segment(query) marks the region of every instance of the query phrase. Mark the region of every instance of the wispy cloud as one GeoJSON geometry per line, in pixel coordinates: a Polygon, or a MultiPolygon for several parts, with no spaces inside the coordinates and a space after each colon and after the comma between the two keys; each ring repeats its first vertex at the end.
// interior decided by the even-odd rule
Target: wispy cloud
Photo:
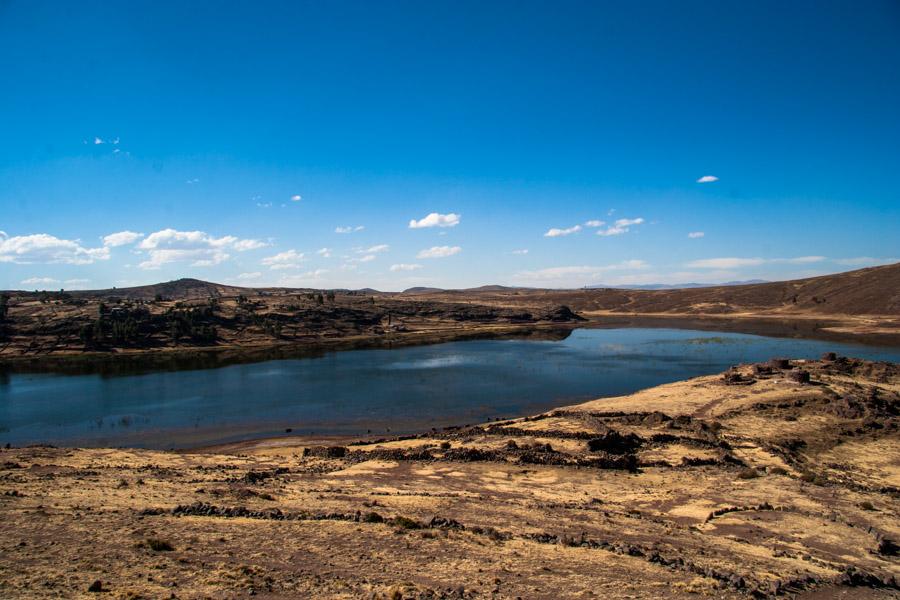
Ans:
{"type": "Polygon", "coordinates": [[[729,269],[770,264],[810,264],[820,262],[827,259],[823,256],[801,256],[803,257],[785,258],[772,258],[768,259],[756,257],[752,258],[728,257],[704,259],[697,260],[687,263],[687,267],[696,268],[729,269]]]}
{"type": "Polygon", "coordinates": [[[271,245],[259,240],[249,239],[234,241],[233,247],[236,251],[241,252],[264,248],[271,245]]]}
{"type": "Polygon", "coordinates": [[[511,254],[518,255],[526,255],[530,252],[529,251],[528,249],[519,249],[511,251],[511,254]]]}
{"type": "Polygon", "coordinates": [[[705,175],[696,180],[697,183],[711,183],[719,181],[719,178],[715,176],[711,175],[705,175]]]}
{"type": "Polygon", "coordinates": [[[886,265],[900,262],[900,258],[884,258],[862,257],[852,257],[854,258],[835,259],[834,262],[841,265],[861,267],[886,265]]]}
{"type": "Polygon", "coordinates": [[[362,224],[357,226],[353,226],[339,227],[341,226],[335,228],[335,233],[342,234],[347,234],[364,230],[365,228],[362,224]]]}
{"type": "Polygon", "coordinates": [[[329,258],[333,255],[331,249],[324,247],[316,251],[316,254],[324,258],[329,258]]]}
{"type": "Polygon", "coordinates": [[[63,283],[65,289],[70,290],[77,290],[88,289],[88,284],[92,283],[90,279],[82,278],[74,278],[72,279],[66,279],[63,283]]]}
{"type": "Polygon", "coordinates": [[[518,283],[533,285],[569,286],[578,287],[594,283],[606,273],[619,271],[642,270],[649,266],[644,260],[632,259],[609,265],[597,266],[586,265],[582,266],[561,266],[529,271],[522,271],[513,275],[513,280],[518,283]]]}
{"type": "Polygon", "coordinates": [[[412,271],[417,270],[423,268],[423,266],[418,264],[406,264],[403,263],[399,264],[395,264],[390,266],[390,271],[394,272],[405,271],[412,271]]]}
{"type": "Polygon", "coordinates": [[[330,272],[328,269],[316,269],[304,273],[293,275],[286,275],[280,278],[278,282],[278,286],[289,287],[321,287],[323,276],[330,272]]]}
{"type": "Polygon", "coordinates": [[[598,220],[594,219],[595,220],[590,220],[585,222],[585,226],[590,227],[600,227],[606,224],[606,222],[602,220],[598,220]]]}
{"type": "Polygon", "coordinates": [[[388,244],[380,244],[368,248],[363,250],[360,250],[359,253],[380,253],[388,251],[390,247],[388,244]]]}
{"type": "Polygon", "coordinates": [[[458,246],[437,246],[427,249],[423,249],[417,254],[416,258],[423,259],[442,258],[452,256],[461,252],[462,248],[458,246]]]}
{"type": "Polygon", "coordinates": [[[127,230],[107,235],[102,238],[103,245],[107,247],[118,247],[124,245],[132,244],[144,236],[144,234],[127,230]]]}
{"type": "Polygon", "coordinates": [[[62,264],[83,265],[92,263],[98,260],[107,260],[110,256],[109,248],[105,247],[97,248],[87,248],[82,246],[80,240],[71,240],[61,239],[49,234],[42,233],[23,236],[16,236],[10,237],[5,234],[0,237],[0,263],[29,264],[41,263],[46,264],[62,264]]]}
{"type": "Polygon", "coordinates": [[[422,219],[416,220],[414,219],[409,222],[409,228],[417,229],[418,228],[445,227],[453,227],[459,224],[461,216],[455,213],[441,214],[436,212],[432,212],[422,219]]]}
{"type": "Polygon", "coordinates": [[[181,231],[170,228],[151,233],[137,245],[138,250],[147,252],[150,259],[139,264],[140,268],[147,270],[158,269],[165,264],[186,261],[190,261],[191,266],[200,267],[214,266],[230,258],[229,249],[241,252],[267,246],[263,242],[248,239],[243,240],[233,236],[214,237],[202,231],[181,231]]]}
{"type": "Polygon", "coordinates": [[[567,236],[574,233],[580,232],[582,229],[581,225],[577,225],[564,229],[560,228],[552,228],[545,232],[544,237],[556,237],[567,236]]]}
{"type": "Polygon", "coordinates": [[[691,239],[696,239],[705,237],[705,233],[701,231],[695,231],[697,232],[692,232],[688,233],[687,237],[691,239]]]}
{"type": "Polygon", "coordinates": [[[56,284],[60,283],[59,280],[53,278],[47,277],[32,277],[21,281],[21,285],[34,286],[47,286],[56,284]]]}
{"type": "Polygon", "coordinates": [[[606,237],[620,235],[624,234],[630,231],[630,227],[644,223],[644,219],[639,217],[632,219],[624,218],[616,220],[613,225],[605,229],[598,230],[595,234],[606,237]]]}
{"type": "Polygon", "coordinates": [[[198,178],[194,178],[187,180],[185,183],[189,185],[192,185],[200,182],[200,179],[198,178]]]}
{"type": "Polygon", "coordinates": [[[262,272],[244,272],[246,273],[241,273],[235,277],[236,280],[243,281],[250,281],[258,279],[262,276],[262,272]]]}
{"type": "Polygon", "coordinates": [[[304,253],[300,253],[293,249],[291,249],[263,259],[259,262],[263,265],[268,267],[273,270],[281,270],[286,269],[299,268],[300,263],[307,261],[304,253]]]}
{"type": "Polygon", "coordinates": [[[302,200],[302,196],[298,194],[296,194],[291,196],[290,200],[294,202],[298,202],[302,200]]]}

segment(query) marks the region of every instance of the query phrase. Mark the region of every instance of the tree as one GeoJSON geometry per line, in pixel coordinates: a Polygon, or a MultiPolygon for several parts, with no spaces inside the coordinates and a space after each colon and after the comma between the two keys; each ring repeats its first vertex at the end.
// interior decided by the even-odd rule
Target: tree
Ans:
{"type": "Polygon", "coordinates": [[[319,293],[316,296],[316,302],[318,305],[322,305],[324,302],[323,294],[319,293]]]}

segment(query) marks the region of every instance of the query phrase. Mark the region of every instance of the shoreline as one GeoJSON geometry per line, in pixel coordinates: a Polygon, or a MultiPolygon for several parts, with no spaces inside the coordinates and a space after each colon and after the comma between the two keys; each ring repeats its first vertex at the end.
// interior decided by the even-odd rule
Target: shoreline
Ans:
{"type": "Polygon", "coordinates": [[[574,329],[654,328],[692,329],[702,331],[717,331],[784,338],[814,339],[874,346],[900,347],[900,321],[891,317],[879,316],[743,314],[689,314],[585,312],[587,320],[575,322],[514,324],[483,324],[453,329],[426,330],[382,335],[362,335],[319,339],[300,342],[279,341],[268,344],[143,349],[106,352],[89,352],[36,355],[0,356],[0,373],[119,374],[216,368],[232,365],[277,360],[320,357],[329,353],[349,350],[384,349],[486,339],[565,339],[574,329]]]}
{"type": "Polygon", "coordinates": [[[248,596],[261,589],[263,597],[398,597],[421,598],[460,598],[501,597],[584,598],[622,589],[631,597],[716,598],[846,597],[891,598],[900,590],[896,540],[900,539],[896,513],[900,482],[896,468],[900,364],[827,356],[819,360],[774,360],[565,406],[528,416],[431,431],[420,435],[352,440],[343,436],[292,436],[177,452],[139,449],[26,447],[1,450],[0,570],[6,595],[31,597],[36,589],[70,597],[98,582],[116,597],[169,597],[173,588],[213,596],[248,596]]]}

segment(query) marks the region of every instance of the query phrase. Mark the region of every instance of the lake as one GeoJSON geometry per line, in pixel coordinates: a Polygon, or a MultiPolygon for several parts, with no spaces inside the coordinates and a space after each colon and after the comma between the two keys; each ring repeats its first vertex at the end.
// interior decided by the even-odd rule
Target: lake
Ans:
{"type": "Polygon", "coordinates": [[[737,363],[762,361],[774,357],[817,358],[826,351],[862,358],[900,362],[900,349],[812,340],[774,338],[743,334],[673,329],[627,328],[619,329],[578,329],[560,341],[514,340],[481,340],[412,347],[335,352],[321,357],[251,363],[204,370],[172,371],[120,376],[37,374],[0,374],[0,444],[23,445],[37,443],[72,446],[128,446],[154,448],[179,448],[285,434],[287,427],[296,435],[379,434],[425,431],[430,428],[481,422],[490,418],[520,416],[599,397],[620,395],[668,382],[719,372],[737,363]]]}

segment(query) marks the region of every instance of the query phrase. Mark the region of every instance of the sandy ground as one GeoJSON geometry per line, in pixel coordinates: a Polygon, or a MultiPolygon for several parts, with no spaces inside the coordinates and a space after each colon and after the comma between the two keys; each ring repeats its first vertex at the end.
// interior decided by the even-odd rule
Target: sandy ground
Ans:
{"type": "Polygon", "coordinates": [[[900,522],[899,366],[848,359],[741,367],[728,373],[661,386],[623,397],[597,400],[526,418],[434,432],[405,439],[365,440],[289,438],[257,441],[179,453],[116,449],[14,448],[0,451],[0,596],[7,598],[245,598],[608,598],[711,597],[898,598],[900,522]]]}

